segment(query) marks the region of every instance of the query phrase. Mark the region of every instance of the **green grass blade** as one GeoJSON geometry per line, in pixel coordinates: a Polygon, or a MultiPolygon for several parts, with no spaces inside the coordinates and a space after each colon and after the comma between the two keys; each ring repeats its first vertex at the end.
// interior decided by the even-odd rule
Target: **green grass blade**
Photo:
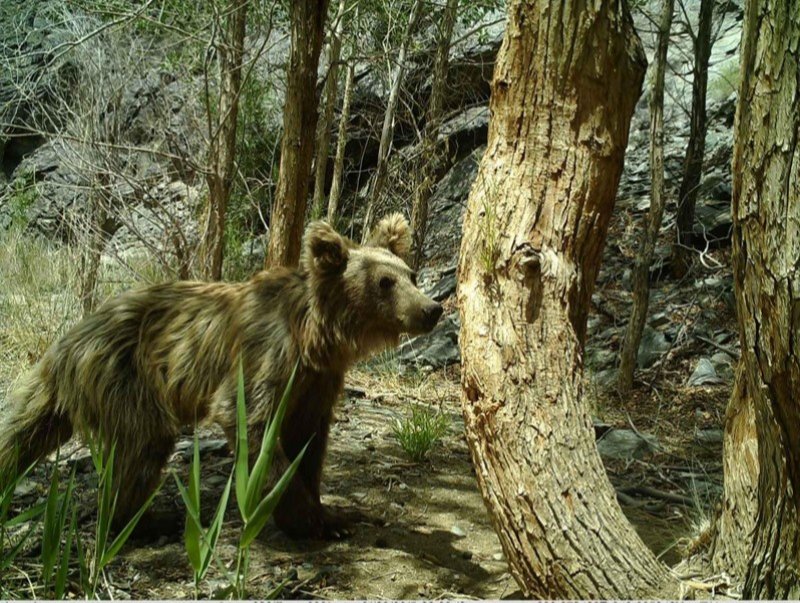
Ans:
{"type": "Polygon", "coordinates": [[[188,558],[195,574],[199,573],[201,566],[201,533],[202,529],[199,523],[199,509],[195,507],[195,504],[188,489],[183,484],[176,473],[174,476],[178,489],[187,511],[184,532],[184,543],[188,558]]]}
{"type": "Polygon", "coordinates": [[[246,548],[261,531],[271,515],[278,502],[294,476],[310,443],[310,440],[304,447],[284,473],[269,494],[263,498],[253,513],[251,518],[246,524],[240,539],[240,546],[246,548]]]}
{"type": "Polygon", "coordinates": [[[232,475],[231,475],[222,494],[213,520],[207,533],[208,538],[204,548],[201,569],[199,573],[199,578],[202,579],[205,575],[216,553],[216,546],[222,527],[232,485],[232,475]]]}
{"type": "Polygon", "coordinates": [[[69,528],[67,532],[66,540],[62,555],[59,561],[59,566],[57,570],[54,586],[54,591],[55,599],[60,600],[64,598],[66,591],[67,578],[71,553],[73,536],[77,530],[77,504],[72,507],[72,515],[69,528]]]}
{"type": "Polygon", "coordinates": [[[77,524],[73,525],[75,541],[76,555],[78,563],[80,583],[84,594],[87,598],[93,598],[89,576],[88,566],[87,565],[85,552],[83,548],[77,524]]]}
{"type": "Polygon", "coordinates": [[[246,498],[249,479],[249,458],[247,428],[247,419],[244,383],[243,367],[240,357],[237,378],[237,438],[235,456],[235,480],[237,503],[242,519],[247,520],[246,498]]]}
{"type": "Polygon", "coordinates": [[[299,364],[299,359],[295,364],[278,406],[267,430],[262,439],[260,452],[251,473],[246,496],[246,509],[249,515],[253,513],[262,496],[268,480],[273,456],[278,440],[282,423],[286,412],[293,388],[299,364]]]}
{"type": "Polygon", "coordinates": [[[187,497],[184,501],[187,507],[191,506],[195,513],[193,514],[187,513],[184,534],[185,545],[190,561],[195,572],[199,571],[201,564],[201,557],[202,544],[201,537],[202,525],[193,518],[200,515],[200,493],[199,489],[200,477],[199,441],[196,432],[194,438],[192,466],[190,468],[189,481],[187,492],[187,497]]]}
{"type": "Polygon", "coordinates": [[[100,570],[113,560],[119,551],[125,544],[138,523],[142,516],[151,504],[154,498],[161,488],[162,482],[150,495],[137,512],[120,532],[109,547],[102,555],[100,563],[100,570]]]}
{"type": "MultiPolygon", "coordinates": [[[[225,575],[229,582],[233,580],[233,577],[227,569],[218,560],[215,555],[211,555],[208,560],[215,560],[217,567],[223,575],[225,575]]],[[[178,487],[184,502],[187,501],[188,493],[182,483],[178,479],[178,487]]],[[[204,531],[201,531],[201,537],[206,546],[211,548],[208,534],[204,531]]],[[[193,510],[187,507],[187,513],[192,514],[195,521],[199,524],[201,523],[199,515],[193,510]]],[[[230,478],[223,496],[226,500],[226,505],[230,492],[230,486],[232,482],[230,478]]]]}
{"type": "Polygon", "coordinates": [[[43,518],[43,528],[41,554],[42,567],[41,571],[42,581],[46,589],[49,587],[51,577],[59,549],[61,532],[59,528],[59,480],[57,464],[52,470],[50,482],[43,518]]]}
{"type": "Polygon", "coordinates": [[[114,498],[113,485],[113,474],[115,447],[112,445],[108,458],[100,460],[96,465],[102,468],[98,486],[98,511],[96,532],[95,553],[94,558],[95,562],[93,570],[97,576],[102,569],[101,558],[106,548],[110,531],[114,505],[112,502],[114,498]]]}
{"type": "Polygon", "coordinates": [[[10,567],[22,549],[25,543],[35,530],[35,526],[31,526],[26,532],[25,534],[11,549],[2,551],[2,556],[0,556],[0,570],[4,571],[10,567]]]}
{"type": "Polygon", "coordinates": [[[4,523],[5,528],[11,528],[31,520],[39,517],[44,511],[47,503],[43,502],[38,504],[15,516],[4,523]]]}

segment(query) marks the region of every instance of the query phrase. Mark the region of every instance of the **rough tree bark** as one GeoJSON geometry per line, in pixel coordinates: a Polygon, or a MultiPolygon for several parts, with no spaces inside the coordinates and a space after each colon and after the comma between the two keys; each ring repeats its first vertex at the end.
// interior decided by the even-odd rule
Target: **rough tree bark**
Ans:
{"type": "Polygon", "coordinates": [[[428,203],[433,190],[438,169],[443,153],[438,144],[438,139],[443,110],[443,101],[446,88],[450,46],[457,14],[458,0],[448,0],[442,16],[432,76],[432,88],[424,128],[418,168],[414,173],[415,183],[412,202],[411,227],[413,234],[413,246],[412,265],[417,270],[421,261],[427,228],[428,216],[428,203]]]}
{"type": "Polygon", "coordinates": [[[317,100],[316,91],[317,73],[327,13],[327,0],[296,0],[291,3],[291,51],[283,118],[283,132],[279,173],[270,222],[270,239],[265,267],[296,265],[299,260],[301,240],[304,224],[314,148],[314,136],[309,134],[316,132],[317,116],[317,100]]]}
{"type": "Polygon", "coordinates": [[[712,25],[714,0],[701,0],[697,31],[695,36],[691,118],[689,139],[683,166],[683,175],[678,196],[678,206],[676,224],[677,230],[676,243],[673,247],[671,270],[674,276],[681,277],[686,273],[691,263],[696,200],[698,195],[704,157],[706,133],[706,99],[709,61],[712,45],[712,25]]]}
{"type": "Polygon", "coordinates": [[[758,447],[759,471],[757,493],[757,510],[752,551],[747,567],[743,597],[755,599],[797,599],[800,595],[800,375],[800,279],[797,268],[800,263],[800,119],[800,3],[781,0],[751,0],[746,3],[742,47],[742,77],[736,121],[733,168],[734,274],[739,328],[747,392],[754,405],[758,447]]]}
{"type": "Polygon", "coordinates": [[[632,288],[633,304],[621,351],[617,386],[620,393],[627,393],[632,388],[638,350],[647,316],[649,301],[649,273],[662,221],[665,202],[664,195],[664,134],[663,127],[664,85],[668,46],[674,7],[674,0],[664,0],[662,8],[654,66],[652,89],[650,93],[650,155],[651,199],[646,229],[642,233],[632,277],[632,288]]]}
{"type": "Polygon", "coordinates": [[[199,255],[203,274],[208,279],[219,280],[222,276],[226,214],[234,177],[237,124],[247,11],[249,0],[233,0],[228,13],[224,39],[216,48],[221,77],[216,126],[212,130],[209,151],[209,170],[206,178],[209,189],[209,197],[206,209],[204,233],[199,255]]]}
{"type": "Polygon", "coordinates": [[[348,62],[342,107],[337,136],[337,146],[331,188],[328,203],[327,219],[330,224],[334,224],[337,216],[343,181],[344,163],[347,138],[347,129],[349,123],[354,81],[354,60],[348,62]]]}
{"type": "Polygon", "coordinates": [[[747,391],[743,362],[737,368],[734,388],[726,411],[723,454],[724,490],[718,515],[714,528],[711,552],[712,567],[715,572],[726,572],[737,580],[743,580],[749,560],[757,508],[756,493],[758,478],[758,444],[754,408],[747,391]]]}
{"type": "Polygon", "coordinates": [[[561,3],[517,0],[509,2],[506,34],[496,62],[490,103],[491,117],[488,145],[469,198],[460,255],[458,301],[462,316],[462,404],[467,437],[481,490],[514,575],[527,598],[640,598],[677,590],[666,569],[644,545],[622,513],[597,451],[588,406],[583,400],[582,361],[588,309],[620,177],[632,113],[641,90],[646,61],[625,3],[617,0],[561,3]]]}
{"type": "Polygon", "coordinates": [[[324,89],[324,105],[322,115],[317,128],[316,145],[316,153],[314,161],[314,168],[315,178],[312,211],[312,215],[318,217],[322,215],[325,196],[324,192],[328,161],[328,153],[330,142],[334,111],[337,98],[339,65],[341,50],[341,43],[344,15],[346,4],[345,0],[340,0],[328,48],[328,71],[324,89]]]}
{"type": "Polygon", "coordinates": [[[424,0],[415,0],[411,10],[407,28],[402,40],[392,81],[388,103],[385,111],[378,154],[378,160],[372,186],[368,200],[362,233],[362,243],[366,243],[373,225],[375,209],[385,186],[388,172],[388,159],[394,131],[395,115],[399,98],[399,94],[405,73],[407,53],[419,19],[424,0]]]}

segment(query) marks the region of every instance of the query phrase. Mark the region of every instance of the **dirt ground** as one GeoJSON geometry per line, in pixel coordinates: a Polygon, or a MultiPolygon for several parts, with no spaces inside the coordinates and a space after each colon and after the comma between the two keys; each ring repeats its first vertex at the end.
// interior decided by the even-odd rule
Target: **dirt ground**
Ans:
{"type": "MultiPolygon", "coordinates": [[[[352,374],[331,435],[324,480],[323,502],[364,515],[350,538],[335,542],[293,542],[269,524],[252,549],[250,597],[266,597],[278,584],[285,583],[283,594],[285,598],[362,599],[521,598],[521,593],[511,577],[476,484],[458,406],[458,379],[456,369],[425,376],[397,376],[396,366],[361,368],[352,374]],[[408,412],[408,404],[423,401],[436,406],[450,418],[449,433],[423,464],[410,463],[391,431],[394,421],[408,412]]],[[[646,432],[662,425],[659,440],[670,445],[647,459],[608,462],[610,479],[623,494],[623,508],[647,544],[669,564],[675,564],[700,530],[697,516],[707,514],[706,500],[694,499],[677,476],[688,471],[705,475],[719,463],[719,450],[697,450],[681,435],[691,431],[681,417],[696,419],[694,411],[640,392],[638,397],[623,404],[609,399],[603,423],[626,428],[630,421],[646,432]],[[675,499],[666,500],[635,488],[645,486],[675,499]],[[668,416],[658,417],[657,403],[668,416]],[[666,434],[663,425],[673,426],[666,434]]],[[[129,544],[108,572],[107,593],[115,598],[181,599],[194,597],[191,572],[182,543],[182,504],[172,477],[168,475],[154,506],[154,516],[167,519],[168,529],[144,526],[149,534],[129,544]]],[[[202,494],[205,515],[210,516],[230,472],[233,461],[220,432],[206,428],[201,432],[202,494]]],[[[91,540],[94,481],[88,452],[73,445],[62,470],[78,462],[79,484],[78,493],[84,513],[84,536],[91,540]]],[[[238,522],[235,502],[230,501],[219,549],[223,560],[234,560],[238,522]]],[[[45,492],[49,467],[43,465],[28,482],[18,504],[32,503],[45,492]]],[[[193,439],[187,435],[180,441],[168,469],[186,479],[193,439]]],[[[713,410],[707,419],[714,424],[727,396],[724,388],[705,390],[702,405],[713,410]]],[[[27,572],[36,575],[34,550],[7,578],[17,581],[23,597],[27,572]]],[[[225,582],[214,568],[198,593],[202,597],[223,596],[225,582]]],[[[696,392],[686,400],[697,406],[696,392]]]]}

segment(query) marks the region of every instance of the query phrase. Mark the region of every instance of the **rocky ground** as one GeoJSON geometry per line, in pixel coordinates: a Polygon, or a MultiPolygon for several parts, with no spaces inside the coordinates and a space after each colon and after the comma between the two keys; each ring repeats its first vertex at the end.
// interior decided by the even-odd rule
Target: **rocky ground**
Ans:
{"type": "MultiPolygon", "coordinates": [[[[285,583],[283,596],[294,598],[519,598],[521,594],[511,576],[479,493],[464,438],[458,403],[457,370],[448,369],[424,376],[414,372],[401,377],[397,359],[388,358],[357,370],[350,378],[346,398],[342,401],[333,431],[324,480],[323,502],[362,515],[351,538],[337,542],[292,542],[269,525],[252,550],[250,596],[265,597],[277,584],[285,583]],[[424,463],[412,463],[404,453],[392,432],[392,423],[407,414],[410,403],[433,404],[449,417],[449,432],[424,463]]],[[[624,510],[646,543],[669,564],[675,564],[697,541],[708,520],[710,504],[720,487],[721,417],[728,388],[715,386],[666,390],[638,389],[630,400],[622,401],[607,396],[595,398],[597,443],[624,510]]],[[[115,598],[193,598],[194,590],[180,531],[183,524],[181,502],[172,478],[168,476],[154,506],[157,516],[170,518],[173,529],[147,534],[129,544],[108,571],[107,593],[115,598]]],[[[210,516],[233,465],[221,432],[211,429],[201,433],[202,493],[205,513],[210,516]]],[[[92,541],[95,480],[87,452],[73,445],[62,464],[62,473],[77,463],[83,538],[92,541]]],[[[40,467],[20,488],[15,506],[23,508],[40,499],[46,490],[49,466],[40,467]]],[[[225,562],[234,559],[238,522],[235,504],[230,503],[219,550],[225,562]]],[[[36,548],[6,576],[7,584],[15,583],[21,596],[26,596],[27,574],[37,575],[36,548]]],[[[181,440],[168,468],[186,480],[193,441],[187,436],[181,440]]],[[[200,591],[201,596],[219,596],[227,583],[214,569],[200,591]]]]}

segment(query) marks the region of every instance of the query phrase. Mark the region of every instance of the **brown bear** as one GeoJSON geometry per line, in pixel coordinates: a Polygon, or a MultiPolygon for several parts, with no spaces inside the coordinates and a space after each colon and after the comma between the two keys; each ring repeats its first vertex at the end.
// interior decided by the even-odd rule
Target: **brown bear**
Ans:
{"type": "Polygon", "coordinates": [[[242,359],[246,390],[250,451],[258,452],[263,431],[298,359],[299,368],[279,440],[273,479],[280,474],[308,441],[312,440],[298,471],[275,512],[276,525],[291,536],[321,538],[338,536],[343,525],[320,505],[320,478],[333,407],[342,390],[345,372],[356,361],[398,342],[399,334],[431,331],[443,310],[416,287],[414,273],[401,258],[409,252],[410,234],[407,221],[398,213],[382,219],[363,248],[337,233],[326,222],[312,222],[305,231],[300,267],[265,270],[244,283],[173,282],[129,291],[107,301],[99,310],[76,325],[49,350],[13,392],[0,428],[0,470],[11,470],[11,459],[17,455],[15,466],[24,467],[44,457],[76,432],[115,442],[119,520],[133,514],[154,489],[182,427],[206,421],[220,424],[232,446],[235,441],[238,358],[242,359]]]}

